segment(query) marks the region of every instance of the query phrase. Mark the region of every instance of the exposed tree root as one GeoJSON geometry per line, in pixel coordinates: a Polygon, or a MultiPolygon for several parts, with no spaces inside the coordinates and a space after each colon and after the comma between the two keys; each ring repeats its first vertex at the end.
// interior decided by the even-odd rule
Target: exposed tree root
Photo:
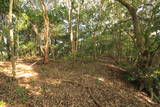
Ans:
{"type": "Polygon", "coordinates": [[[93,95],[90,87],[86,86],[85,86],[82,84],[74,81],[66,80],[62,80],[62,82],[67,82],[72,84],[76,84],[80,86],[81,86],[87,90],[87,92],[91,97],[93,101],[97,106],[98,107],[102,107],[102,105],[100,103],[93,95]]]}

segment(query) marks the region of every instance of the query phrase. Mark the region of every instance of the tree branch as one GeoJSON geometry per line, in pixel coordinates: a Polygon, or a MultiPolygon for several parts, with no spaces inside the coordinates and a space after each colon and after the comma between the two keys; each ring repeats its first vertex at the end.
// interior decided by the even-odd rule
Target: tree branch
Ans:
{"type": "Polygon", "coordinates": [[[136,13],[137,13],[137,9],[135,8],[124,0],[115,0],[117,1],[127,8],[132,18],[134,29],[134,33],[136,40],[136,44],[141,55],[145,49],[144,43],[145,41],[143,36],[141,30],[139,19],[136,13]]]}
{"type": "Polygon", "coordinates": [[[132,11],[136,12],[136,9],[128,3],[126,1],[122,0],[116,0],[118,1],[123,5],[130,11],[128,12],[134,12],[132,11]]]}

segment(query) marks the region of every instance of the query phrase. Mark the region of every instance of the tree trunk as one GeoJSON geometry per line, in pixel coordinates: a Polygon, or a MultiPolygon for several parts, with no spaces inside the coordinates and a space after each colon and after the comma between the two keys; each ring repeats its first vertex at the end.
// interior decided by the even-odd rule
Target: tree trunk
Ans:
{"type": "MultiPolygon", "coordinates": [[[[148,63],[149,57],[148,58],[149,54],[149,51],[145,49],[146,45],[145,47],[145,40],[143,35],[141,31],[140,24],[140,22],[136,13],[137,13],[137,10],[132,6],[130,4],[123,0],[118,0],[119,2],[127,8],[132,18],[134,29],[133,28],[134,32],[134,36],[136,40],[135,41],[135,46],[137,47],[139,55],[137,65],[138,69],[139,67],[142,72],[144,68],[148,67],[148,63]]],[[[146,73],[146,70],[145,71],[146,73]]]]}
{"type": "Polygon", "coordinates": [[[145,48],[144,44],[145,46],[145,43],[144,38],[141,32],[140,23],[138,17],[136,13],[137,13],[137,10],[128,3],[126,1],[122,0],[118,0],[119,2],[127,8],[132,18],[134,29],[134,34],[136,41],[136,45],[138,49],[140,55],[141,54],[144,52],[145,48]]]}
{"type": "Polygon", "coordinates": [[[36,50],[38,51],[38,55],[41,55],[42,51],[41,53],[41,47],[40,49],[41,45],[41,40],[40,33],[39,33],[37,25],[36,25],[31,22],[30,22],[32,25],[34,31],[36,35],[35,36],[36,50]]]}
{"type": "Polygon", "coordinates": [[[49,32],[49,20],[47,8],[43,0],[40,0],[43,10],[43,14],[44,22],[45,34],[44,32],[45,36],[45,40],[44,38],[45,41],[44,52],[44,63],[48,63],[49,59],[48,54],[49,42],[48,44],[49,32]]]}
{"type": "Polygon", "coordinates": [[[68,31],[70,35],[71,47],[71,52],[74,53],[76,52],[75,39],[73,33],[72,21],[72,17],[73,3],[75,3],[71,0],[70,0],[69,4],[70,4],[68,12],[68,18],[69,26],[68,31]]]}
{"type": "Polygon", "coordinates": [[[78,49],[78,44],[79,32],[80,19],[80,3],[78,3],[78,7],[77,18],[77,33],[76,31],[77,35],[76,33],[75,45],[75,49],[77,53],[78,49]]]}
{"type": "Polygon", "coordinates": [[[94,31],[93,35],[92,39],[93,37],[93,52],[94,50],[93,55],[94,59],[98,58],[97,57],[97,49],[95,48],[97,48],[96,44],[97,46],[96,41],[96,35],[94,31]]]}
{"type": "Polygon", "coordinates": [[[16,74],[15,72],[16,68],[16,63],[15,65],[16,61],[14,49],[14,40],[13,29],[13,25],[11,24],[13,24],[12,20],[12,16],[13,4],[13,0],[10,0],[9,3],[9,12],[8,16],[9,30],[9,37],[10,47],[11,53],[11,57],[10,61],[11,59],[12,69],[12,74],[14,78],[16,74]]]}
{"type": "MultiPolygon", "coordinates": [[[[139,73],[135,75],[139,81],[140,83],[140,88],[143,89],[145,88],[146,89],[151,92],[150,93],[151,97],[153,96],[153,86],[154,82],[152,77],[150,76],[152,72],[150,70],[149,72],[149,67],[154,66],[149,63],[152,63],[153,58],[155,55],[156,49],[153,53],[149,51],[146,47],[147,47],[145,43],[146,42],[145,39],[144,35],[142,34],[140,26],[140,22],[136,13],[137,11],[136,9],[124,0],[116,0],[118,1],[127,8],[132,18],[133,23],[134,27],[134,32],[135,40],[136,38],[135,44],[137,47],[139,54],[137,65],[138,71],[141,71],[136,73],[139,73]]],[[[159,48],[158,46],[157,50],[159,48]]]]}

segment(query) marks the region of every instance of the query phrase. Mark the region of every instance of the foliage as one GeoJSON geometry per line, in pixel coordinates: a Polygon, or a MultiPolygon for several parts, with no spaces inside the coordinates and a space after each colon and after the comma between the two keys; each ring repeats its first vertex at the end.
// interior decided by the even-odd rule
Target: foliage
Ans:
{"type": "Polygon", "coordinates": [[[6,102],[2,101],[0,101],[0,107],[4,107],[6,104],[6,102]]]}
{"type": "Polygon", "coordinates": [[[124,75],[123,79],[124,77],[124,80],[130,81],[131,82],[136,80],[133,75],[129,74],[125,74],[127,75],[124,75]]]}
{"type": "Polygon", "coordinates": [[[16,94],[18,97],[19,98],[19,102],[25,103],[26,101],[27,103],[28,97],[27,95],[29,91],[24,88],[26,87],[21,87],[17,86],[16,89],[16,94]]]}

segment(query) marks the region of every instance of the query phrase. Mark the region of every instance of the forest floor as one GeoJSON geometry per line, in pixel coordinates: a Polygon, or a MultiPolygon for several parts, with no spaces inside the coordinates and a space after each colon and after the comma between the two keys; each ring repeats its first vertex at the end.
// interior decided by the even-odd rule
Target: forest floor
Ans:
{"type": "Polygon", "coordinates": [[[11,77],[11,67],[10,62],[0,62],[0,107],[160,107],[160,106],[152,101],[145,93],[141,92],[132,84],[124,80],[123,77],[126,71],[114,64],[114,62],[109,58],[101,58],[96,61],[78,61],[60,60],[52,61],[48,64],[43,64],[39,59],[35,58],[26,58],[24,59],[19,59],[17,62],[17,66],[16,77],[13,82],[13,80],[11,77]]]}

